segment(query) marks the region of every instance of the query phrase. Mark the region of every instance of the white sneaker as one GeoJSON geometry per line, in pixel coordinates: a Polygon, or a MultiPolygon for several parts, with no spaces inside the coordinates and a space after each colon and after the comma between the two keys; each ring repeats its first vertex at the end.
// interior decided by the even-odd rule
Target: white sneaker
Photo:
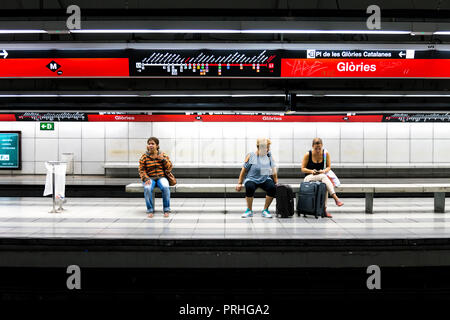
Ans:
{"type": "Polygon", "coordinates": [[[241,215],[242,218],[253,217],[253,211],[247,208],[245,212],[241,215]]]}
{"type": "Polygon", "coordinates": [[[268,209],[264,209],[262,212],[262,216],[266,218],[272,218],[272,215],[270,213],[268,209]]]}

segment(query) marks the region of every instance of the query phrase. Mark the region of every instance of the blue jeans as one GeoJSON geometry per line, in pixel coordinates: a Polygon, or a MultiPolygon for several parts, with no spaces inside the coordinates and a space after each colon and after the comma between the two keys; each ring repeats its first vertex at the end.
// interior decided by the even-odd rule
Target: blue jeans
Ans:
{"type": "Polygon", "coordinates": [[[144,187],[144,195],[148,213],[154,212],[154,207],[152,193],[156,185],[160,189],[162,193],[163,203],[163,208],[164,212],[170,211],[170,192],[169,183],[166,177],[161,177],[163,178],[151,179],[151,183],[147,184],[143,183],[144,187]]]}

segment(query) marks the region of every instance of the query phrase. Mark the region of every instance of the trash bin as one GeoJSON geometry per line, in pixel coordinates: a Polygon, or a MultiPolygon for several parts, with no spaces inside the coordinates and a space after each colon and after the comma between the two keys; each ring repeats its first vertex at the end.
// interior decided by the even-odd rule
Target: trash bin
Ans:
{"type": "Polygon", "coordinates": [[[61,162],[63,162],[67,163],[66,172],[66,174],[70,174],[73,175],[74,173],[74,153],[62,153],[61,156],[61,162]]]}

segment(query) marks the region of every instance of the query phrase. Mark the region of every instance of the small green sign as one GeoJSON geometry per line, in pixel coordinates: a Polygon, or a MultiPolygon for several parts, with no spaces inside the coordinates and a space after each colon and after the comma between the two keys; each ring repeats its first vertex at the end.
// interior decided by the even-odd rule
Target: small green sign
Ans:
{"type": "Polygon", "coordinates": [[[40,123],[40,130],[54,130],[54,123],[40,123]]]}

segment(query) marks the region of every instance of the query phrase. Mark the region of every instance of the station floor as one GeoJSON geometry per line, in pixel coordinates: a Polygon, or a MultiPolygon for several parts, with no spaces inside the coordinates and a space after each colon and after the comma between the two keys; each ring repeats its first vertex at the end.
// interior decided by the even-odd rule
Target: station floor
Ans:
{"type": "MultiPolygon", "coordinates": [[[[329,211],[334,218],[293,217],[287,219],[275,218],[269,219],[260,217],[264,199],[256,198],[254,205],[254,218],[240,218],[244,208],[244,199],[225,199],[175,198],[171,200],[172,213],[169,218],[163,218],[161,198],[157,198],[155,217],[151,219],[146,216],[144,199],[134,198],[68,198],[62,213],[48,213],[51,209],[51,197],[39,197],[10,198],[2,197],[0,201],[0,238],[103,239],[383,239],[446,238],[450,237],[450,213],[433,213],[433,198],[374,198],[374,214],[364,214],[364,198],[344,198],[344,207],[336,207],[330,198],[329,211]],[[227,214],[222,213],[226,204],[227,214]]],[[[274,214],[275,203],[270,207],[274,214]]]]}

